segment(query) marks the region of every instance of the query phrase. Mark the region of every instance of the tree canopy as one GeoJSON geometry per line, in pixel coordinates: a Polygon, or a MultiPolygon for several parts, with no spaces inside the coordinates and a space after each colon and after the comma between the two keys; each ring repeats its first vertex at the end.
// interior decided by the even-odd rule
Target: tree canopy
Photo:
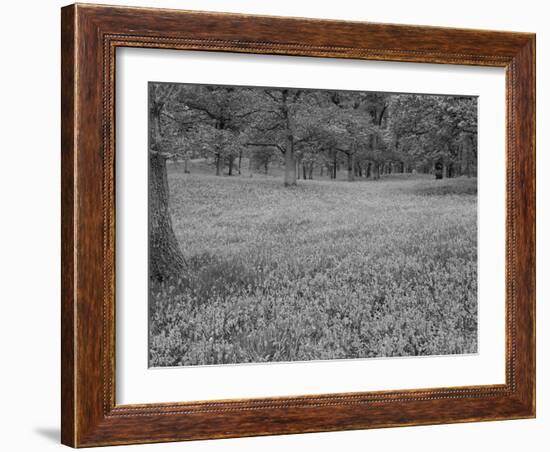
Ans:
{"type": "Polygon", "coordinates": [[[151,120],[151,127],[162,131],[150,149],[174,160],[204,159],[212,164],[216,175],[240,173],[242,158],[248,159],[250,170],[267,173],[270,166],[277,165],[284,168],[284,185],[295,185],[297,177],[312,178],[316,169],[335,178],[338,169],[346,169],[349,182],[359,177],[378,178],[382,175],[397,172],[419,172],[435,174],[436,178],[464,175],[475,176],[477,164],[477,97],[321,90],[150,83],[150,111],[157,114],[158,124],[151,120]]]}

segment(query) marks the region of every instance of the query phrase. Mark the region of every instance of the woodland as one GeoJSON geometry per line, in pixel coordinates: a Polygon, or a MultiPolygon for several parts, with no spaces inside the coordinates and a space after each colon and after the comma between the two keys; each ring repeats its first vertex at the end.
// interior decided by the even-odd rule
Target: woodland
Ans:
{"type": "Polygon", "coordinates": [[[474,353],[477,349],[477,97],[416,94],[149,83],[149,209],[150,365],[168,366],[461,353],[474,353]]]}
{"type": "Polygon", "coordinates": [[[206,159],[212,164],[212,172],[217,176],[242,174],[243,159],[248,162],[248,174],[258,171],[268,174],[270,166],[282,167],[282,183],[286,186],[295,186],[300,176],[305,180],[326,175],[335,180],[339,169],[344,168],[349,182],[364,178],[377,180],[383,175],[398,173],[433,174],[436,179],[477,176],[477,97],[413,94],[222,86],[160,83],[149,83],[150,136],[149,143],[151,220],[150,241],[162,247],[152,249],[150,264],[151,277],[161,280],[167,278],[173,270],[180,271],[182,262],[169,223],[166,161],[184,161],[184,172],[190,172],[189,161],[199,158],[206,159]]]}

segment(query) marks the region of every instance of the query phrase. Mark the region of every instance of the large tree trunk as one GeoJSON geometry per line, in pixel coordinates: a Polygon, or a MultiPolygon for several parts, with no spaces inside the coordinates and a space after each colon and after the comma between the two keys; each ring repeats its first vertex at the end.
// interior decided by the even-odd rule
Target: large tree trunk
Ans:
{"type": "Polygon", "coordinates": [[[169,195],[165,157],[157,153],[151,152],[149,158],[150,173],[149,188],[149,278],[159,281],[163,281],[180,277],[185,266],[184,259],[172,227],[172,223],[168,205],[169,195]]]}
{"type": "Polygon", "coordinates": [[[169,207],[169,192],[166,163],[166,158],[162,153],[159,145],[162,135],[161,131],[160,114],[162,106],[153,109],[153,127],[151,131],[151,138],[152,148],[149,153],[149,263],[149,278],[158,281],[164,281],[174,278],[179,278],[185,266],[185,261],[173,230],[169,207]]]}
{"type": "Polygon", "coordinates": [[[220,176],[221,174],[221,157],[219,153],[215,155],[216,169],[216,176],[220,176]]]}
{"type": "Polygon", "coordinates": [[[294,139],[291,128],[290,114],[287,102],[288,94],[288,90],[284,89],[282,92],[282,111],[285,122],[288,139],[284,154],[285,167],[284,176],[284,185],[289,186],[296,185],[297,168],[297,164],[294,147],[294,139]]]}
{"type": "Polygon", "coordinates": [[[468,139],[467,141],[468,145],[467,150],[467,177],[477,176],[477,156],[474,150],[475,148],[474,139],[473,135],[468,135],[468,139]]]}
{"type": "Polygon", "coordinates": [[[443,163],[441,162],[436,162],[434,166],[434,170],[435,178],[438,180],[443,179],[445,171],[445,167],[443,163]]]}
{"type": "Polygon", "coordinates": [[[291,142],[285,151],[284,156],[285,163],[284,180],[284,185],[287,186],[296,185],[296,162],[294,152],[293,143],[291,142]]]}
{"type": "Polygon", "coordinates": [[[186,155],[184,158],[184,173],[186,174],[190,173],[189,168],[189,157],[186,155]]]}
{"type": "Polygon", "coordinates": [[[241,171],[242,157],[242,150],[239,151],[238,162],[238,174],[241,175],[241,171]]]}
{"type": "Polygon", "coordinates": [[[347,165],[348,181],[352,183],[355,179],[354,170],[354,154],[352,153],[348,153],[347,156],[347,165]]]}

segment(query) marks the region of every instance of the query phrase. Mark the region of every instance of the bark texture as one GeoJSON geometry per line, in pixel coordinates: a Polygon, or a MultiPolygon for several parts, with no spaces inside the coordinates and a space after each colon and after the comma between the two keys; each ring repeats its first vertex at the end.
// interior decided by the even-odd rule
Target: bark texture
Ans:
{"type": "Polygon", "coordinates": [[[180,278],[185,266],[185,261],[173,230],[169,207],[169,192],[166,163],[166,157],[161,151],[161,129],[160,112],[163,106],[157,107],[153,105],[153,113],[152,144],[149,154],[149,278],[158,281],[164,281],[175,278],[180,278]]]}
{"type": "Polygon", "coordinates": [[[296,185],[296,162],[294,152],[293,145],[291,142],[286,150],[284,156],[285,163],[284,180],[284,186],[296,185]]]}
{"type": "Polygon", "coordinates": [[[172,223],[168,205],[169,196],[166,166],[166,159],[161,155],[151,152],[149,159],[150,170],[149,195],[149,277],[158,281],[163,281],[180,277],[185,266],[184,259],[172,227],[172,223]]]}

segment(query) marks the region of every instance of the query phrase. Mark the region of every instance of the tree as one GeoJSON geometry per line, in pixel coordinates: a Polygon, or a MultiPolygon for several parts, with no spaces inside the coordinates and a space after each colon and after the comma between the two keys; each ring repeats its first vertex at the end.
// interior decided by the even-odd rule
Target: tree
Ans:
{"type": "Polygon", "coordinates": [[[251,169],[253,168],[257,170],[261,169],[264,174],[267,175],[269,171],[269,166],[276,157],[276,149],[271,146],[255,146],[250,153],[250,159],[252,163],[251,169]]]}
{"type": "Polygon", "coordinates": [[[407,154],[410,159],[423,168],[428,168],[436,174],[436,178],[451,177],[462,174],[462,167],[467,168],[469,173],[476,165],[477,159],[477,101],[474,97],[418,95],[405,94],[396,96],[392,99],[390,126],[397,151],[407,154]],[[463,164],[463,159],[467,159],[467,164],[463,164]]]}
{"type": "Polygon", "coordinates": [[[475,98],[469,97],[339,91],[317,91],[300,89],[210,86],[202,85],[171,85],[174,91],[162,114],[164,141],[173,135],[172,153],[187,162],[191,155],[199,155],[213,162],[217,176],[223,174],[226,165],[228,176],[240,171],[243,154],[249,156],[249,165],[263,168],[266,173],[271,164],[279,160],[284,164],[284,185],[294,185],[302,172],[304,179],[311,178],[315,167],[326,168],[334,180],[341,165],[346,168],[348,181],[353,181],[357,177],[374,177],[395,172],[411,172],[415,170],[440,174],[449,177],[463,174],[474,175],[477,159],[477,106],[475,98]]]}
{"type": "Polygon", "coordinates": [[[230,129],[221,129],[199,123],[188,133],[188,138],[201,153],[212,158],[215,164],[216,172],[216,176],[220,176],[223,168],[227,162],[229,166],[229,175],[232,175],[233,163],[240,149],[240,143],[238,133],[230,129]]]}
{"type": "Polygon", "coordinates": [[[226,164],[230,167],[228,173],[232,176],[235,159],[242,157],[242,147],[238,147],[240,131],[247,123],[247,118],[258,111],[254,106],[255,91],[250,88],[224,87],[200,85],[178,85],[178,102],[184,109],[194,112],[196,117],[194,130],[189,134],[191,139],[195,142],[205,155],[213,156],[217,175],[221,175],[226,164]]]}
{"type": "Polygon", "coordinates": [[[320,110],[315,98],[320,94],[297,89],[269,89],[258,91],[257,103],[259,111],[255,113],[248,129],[248,146],[269,147],[276,149],[281,153],[284,163],[284,186],[296,185],[297,173],[297,157],[301,156],[300,147],[313,139],[314,127],[312,126],[318,118],[320,110]]]}
{"type": "Polygon", "coordinates": [[[150,116],[151,120],[150,129],[149,166],[149,277],[154,280],[165,281],[178,277],[185,268],[185,261],[172,227],[172,222],[169,210],[169,190],[167,177],[166,160],[172,156],[171,149],[171,142],[163,137],[163,117],[166,113],[165,108],[166,104],[170,102],[174,93],[173,85],[159,84],[151,84],[149,91],[150,116]]]}
{"type": "Polygon", "coordinates": [[[332,127],[335,142],[334,149],[342,153],[346,156],[347,170],[347,180],[351,182],[355,180],[356,161],[356,156],[365,151],[370,138],[373,132],[371,125],[365,120],[364,115],[359,115],[354,111],[344,113],[340,119],[346,121],[342,124],[333,124],[332,127]]]}
{"type": "Polygon", "coordinates": [[[381,102],[379,98],[373,99],[373,93],[342,92],[338,91],[328,91],[324,94],[327,102],[323,124],[325,132],[325,145],[332,157],[333,161],[332,167],[333,171],[332,179],[336,179],[337,151],[345,156],[348,181],[354,181],[357,169],[367,152],[369,144],[372,146],[374,136],[380,128],[386,107],[383,108],[381,112],[377,112],[375,107],[381,102]]]}

